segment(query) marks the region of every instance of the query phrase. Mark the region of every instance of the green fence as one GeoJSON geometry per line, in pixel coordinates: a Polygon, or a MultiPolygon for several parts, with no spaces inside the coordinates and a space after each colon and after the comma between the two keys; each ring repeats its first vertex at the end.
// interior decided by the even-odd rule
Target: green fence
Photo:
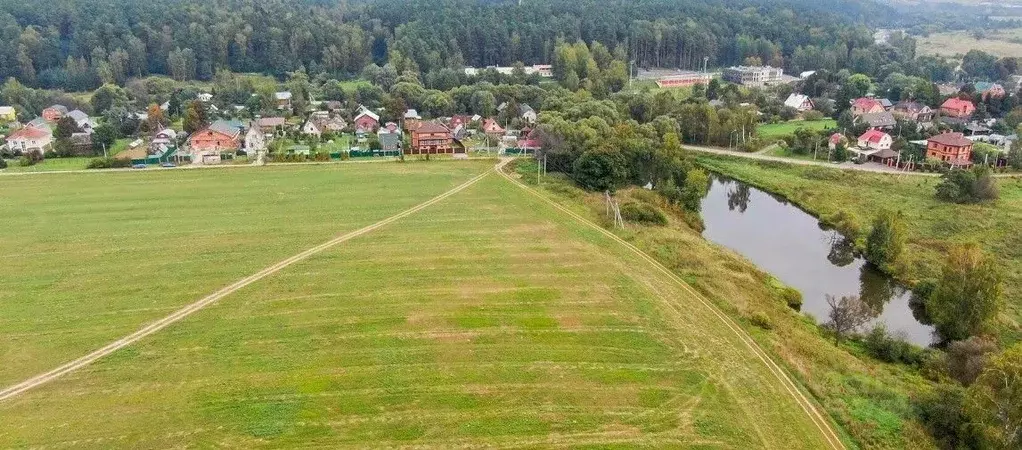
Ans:
{"type": "MultiPolygon", "coordinates": [[[[351,150],[348,155],[353,158],[358,157],[376,157],[399,156],[400,152],[395,150],[391,151],[375,150],[351,150]]],[[[340,154],[338,152],[336,158],[340,158],[340,154]]],[[[333,159],[335,154],[331,154],[331,156],[333,159]]]]}

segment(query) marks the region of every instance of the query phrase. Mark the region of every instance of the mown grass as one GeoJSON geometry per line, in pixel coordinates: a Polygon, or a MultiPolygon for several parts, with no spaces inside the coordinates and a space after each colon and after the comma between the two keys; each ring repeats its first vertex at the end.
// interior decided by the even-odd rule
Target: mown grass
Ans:
{"type": "Polygon", "coordinates": [[[958,205],[937,200],[933,195],[938,178],[890,175],[847,171],[818,167],[806,167],[773,163],[762,163],[717,156],[700,156],[700,163],[709,169],[741,180],[785,197],[825,220],[859,232],[860,242],[877,211],[883,208],[902,212],[908,223],[908,244],[903,263],[896,267],[898,277],[911,281],[937,277],[948,248],[957,243],[974,242],[980,244],[988,254],[997,259],[1005,277],[1004,290],[1006,309],[1002,315],[1003,337],[1009,342],[1019,339],[1019,322],[1022,317],[1022,233],[1018,232],[1022,219],[1022,178],[999,178],[1000,199],[994,202],[972,205],[958,205]]]}
{"type": "MultiPolygon", "coordinates": [[[[103,447],[232,446],[236,447],[341,446],[524,446],[790,448],[823,448],[822,434],[760,361],[704,307],[621,246],[572,220],[494,174],[469,189],[417,214],[304,261],[247,288],[144,341],[75,374],[0,405],[0,446],[85,444],[103,447]]],[[[346,195],[308,203],[306,208],[288,208],[279,202],[247,212],[232,209],[223,214],[244,225],[274,209],[289,209],[279,228],[260,220],[241,231],[266,250],[287,229],[306,236],[382,212],[386,195],[368,195],[353,184],[328,186],[319,167],[261,179],[267,174],[245,170],[232,171],[235,183],[263,184],[263,197],[276,198],[286,186],[301,185],[300,191],[343,191],[346,195]]],[[[382,166],[430,172],[452,165],[476,171],[479,165],[411,164],[382,166]]],[[[208,265],[241,269],[248,252],[239,252],[208,265]]],[[[203,271],[186,272],[180,266],[163,268],[182,286],[203,271]]],[[[383,178],[405,193],[412,174],[397,171],[383,178]]],[[[221,205],[243,201],[244,193],[205,189],[220,193],[221,205]]],[[[106,309],[87,294],[78,296],[97,317],[106,309]]],[[[182,254],[174,258],[194,265],[204,258],[182,254]]],[[[62,329],[88,329],[78,317],[62,329]]],[[[124,268],[107,262],[102,273],[116,273],[124,268]]],[[[204,170],[193,176],[218,178],[225,175],[204,170]]],[[[187,187],[199,180],[166,180],[187,187]]],[[[441,179],[451,179],[450,170],[439,170],[441,179]]],[[[354,170],[384,170],[358,164],[354,170]]],[[[134,308],[150,303],[136,298],[134,308]]]]}
{"type": "Polygon", "coordinates": [[[772,124],[763,124],[757,127],[757,134],[762,138],[778,138],[792,134],[799,128],[804,128],[815,131],[820,131],[834,128],[838,125],[834,119],[823,119],[814,121],[796,120],[772,124]]]}
{"type": "MultiPolygon", "coordinates": [[[[671,225],[660,227],[629,223],[625,229],[615,229],[615,233],[634,244],[666,265],[731,316],[740,320],[746,330],[799,380],[838,422],[854,444],[862,448],[934,448],[933,444],[916,417],[912,399],[930,389],[930,384],[913,369],[869,359],[854,342],[836,346],[809,317],[789,309],[782,296],[783,285],[731,250],[712,244],[692,228],[699,228],[699,220],[666,204],[657,196],[643,190],[631,189],[619,192],[619,202],[638,201],[653,204],[671,213],[671,225]],[[771,330],[762,330],[751,323],[757,313],[764,313],[773,325],[771,330]]],[[[612,221],[606,217],[603,195],[585,194],[569,181],[554,174],[543,179],[542,190],[612,230],[612,221]]],[[[528,163],[519,168],[523,181],[535,185],[535,164],[528,163]]]]}
{"type": "Polygon", "coordinates": [[[933,33],[927,36],[917,37],[918,45],[917,54],[922,55],[935,55],[947,57],[960,57],[974,49],[983,51],[1001,57],[1011,57],[1022,54],[1022,29],[1008,29],[1004,30],[991,30],[986,32],[986,36],[981,39],[976,39],[969,31],[954,31],[939,33],[933,33]]]}
{"type": "Polygon", "coordinates": [[[20,172],[38,172],[55,171],[78,170],[85,170],[92,157],[67,157],[65,158],[48,158],[33,165],[29,166],[20,166],[17,159],[7,160],[8,166],[6,169],[0,170],[0,173],[5,172],[13,173],[20,172]]]}
{"type": "Polygon", "coordinates": [[[101,346],[249,274],[328,239],[383,219],[456,186],[492,166],[491,160],[465,163],[332,165],[196,170],[0,176],[0,217],[4,218],[4,238],[0,240],[3,280],[0,291],[0,383],[5,386],[51,368],[101,346]]]}

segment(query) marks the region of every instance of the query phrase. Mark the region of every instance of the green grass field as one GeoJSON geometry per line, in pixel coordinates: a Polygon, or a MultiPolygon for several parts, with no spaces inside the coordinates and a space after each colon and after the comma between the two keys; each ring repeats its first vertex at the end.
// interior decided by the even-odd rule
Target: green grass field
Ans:
{"type": "Polygon", "coordinates": [[[779,138],[793,133],[797,128],[805,128],[817,131],[830,129],[837,126],[836,121],[832,119],[825,119],[814,121],[795,120],[774,124],[763,124],[756,128],[757,134],[763,138],[779,138]]]}
{"type": "Polygon", "coordinates": [[[977,39],[968,31],[953,31],[917,37],[918,47],[917,54],[921,56],[928,55],[935,55],[949,57],[961,57],[969,51],[975,49],[980,50],[1001,57],[1014,57],[1022,54],[1022,29],[989,30],[983,38],[977,39]]]}
{"type": "MultiPolygon", "coordinates": [[[[822,448],[827,444],[807,415],[761,361],[694,296],[603,235],[576,222],[493,173],[470,188],[416,214],[314,256],[250,286],[143,341],[64,378],[0,404],[0,446],[196,447],[379,446],[590,446],[822,448]]],[[[0,296],[0,385],[6,385],[71,359],[284,257],[417,204],[488,169],[494,161],[370,164],[0,178],[0,189],[17,201],[0,204],[0,214],[15,220],[0,248],[9,267],[0,296]]]]}
{"type": "Polygon", "coordinates": [[[867,232],[874,216],[881,207],[903,212],[909,224],[906,260],[900,269],[902,277],[911,280],[937,277],[947,250],[953,243],[976,242],[1001,262],[1000,266],[1006,278],[1004,285],[1007,307],[1004,319],[1008,341],[1019,340],[1019,325],[1022,320],[1022,236],[1018,232],[1018,224],[1022,222],[1022,178],[999,179],[1000,199],[993,203],[974,205],[958,205],[939,201],[933,196],[938,179],[926,177],[905,177],[771,163],[760,164],[732,158],[700,156],[701,164],[717,172],[734,177],[782,195],[824,219],[832,218],[840,212],[844,214],[846,221],[863,233],[867,232]]]}
{"type": "Polygon", "coordinates": [[[5,172],[13,173],[20,172],[40,172],[55,171],[78,170],[85,170],[90,160],[95,159],[92,157],[68,157],[66,158],[48,158],[34,165],[28,166],[19,166],[17,159],[7,161],[8,165],[6,169],[0,170],[0,173],[5,172]]]}

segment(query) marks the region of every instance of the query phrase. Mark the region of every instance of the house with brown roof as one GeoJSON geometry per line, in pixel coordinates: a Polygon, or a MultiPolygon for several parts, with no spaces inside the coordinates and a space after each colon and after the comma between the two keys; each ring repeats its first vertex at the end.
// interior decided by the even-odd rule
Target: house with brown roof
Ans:
{"type": "Polygon", "coordinates": [[[971,155],[973,148],[973,142],[965,137],[962,133],[947,132],[932,137],[927,140],[927,148],[926,157],[931,158],[938,159],[956,166],[966,166],[971,165],[971,155]]]}
{"type": "Polygon", "coordinates": [[[264,117],[256,120],[256,124],[263,133],[273,133],[282,129],[286,124],[286,119],[283,117],[264,117]]]}
{"type": "Polygon", "coordinates": [[[497,121],[491,118],[488,118],[483,121],[482,128],[483,132],[488,135],[495,136],[500,136],[504,134],[505,130],[497,121]]]}
{"type": "Polygon", "coordinates": [[[957,98],[950,98],[941,105],[940,111],[943,116],[957,118],[969,118],[976,110],[975,105],[970,101],[957,98]]]}
{"type": "Polygon", "coordinates": [[[868,113],[857,116],[855,120],[860,123],[865,123],[870,129],[893,129],[896,125],[896,121],[893,114],[887,111],[882,111],[880,112],[868,113]]]}
{"type": "Polygon", "coordinates": [[[56,104],[44,109],[41,114],[42,118],[49,122],[54,122],[59,121],[62,117],[68,113],[67,107],[60,105],[56,105],[56,104]]]}
{"type": "Polygon", "coordinates": [[[411,131],[411,144],[409,148],[405,149],[405,154],[410,155],[449,154],[464,153],[466,148],[453,138],[451,130],[441,124],[433,122],[423,122],[415,129],[411,131]]]}
{"type": "Polygon", "coordinates": [[[919,102],[909,101],[903,101],[894,105],[891,112],[897,118],[904,120],[909,120],[921,123],[929,123],[933,121],[934,115],[934,111],[928,106],[919,102]]]}

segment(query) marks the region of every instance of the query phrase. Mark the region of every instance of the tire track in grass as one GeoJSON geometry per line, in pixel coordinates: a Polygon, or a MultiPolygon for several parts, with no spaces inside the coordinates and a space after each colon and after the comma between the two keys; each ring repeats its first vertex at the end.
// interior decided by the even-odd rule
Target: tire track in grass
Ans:
{"type": "MultiPolygon", "coordinates": [[[[173,324],[239,290],[323,251],[345,242],[373,231],[418,212],[466,189],[489,175],[492,171],[488,170],[483,173],[452,189],[416,206],[363,228],[348,233],[308,249],[248,276],[135,331],[90,353],[56,368],[0,390],[0,401],[6,401],[34,388],[38,387],[92,364],[96,361],[151,335],[173,324]]],[[[493,170],[501,172],[503,167],[510,160],[504,159],[499,162],[493,170]]]]}
{"type": "MultiPolygon", "coordinates": [[[[755,341],[749,334],[711,302],[696,291],[671,270],[629,242],[548,197],[511,176],[503,170],[506,160],[497,168],[502,177],[580,223],[593,229],[625,247],[674,282],[706,308],[761,360],[789,394],[807,414],[820,431],[831,448],[842,450],[846,448],[839,436],[832,427],[828,418],[817,409],[814,403],[805,396],[798,386],[788,375],[755,341]]],[[[674,302],[667,301],[669,306],[679,312],[679,306],[674,302]]]]}

